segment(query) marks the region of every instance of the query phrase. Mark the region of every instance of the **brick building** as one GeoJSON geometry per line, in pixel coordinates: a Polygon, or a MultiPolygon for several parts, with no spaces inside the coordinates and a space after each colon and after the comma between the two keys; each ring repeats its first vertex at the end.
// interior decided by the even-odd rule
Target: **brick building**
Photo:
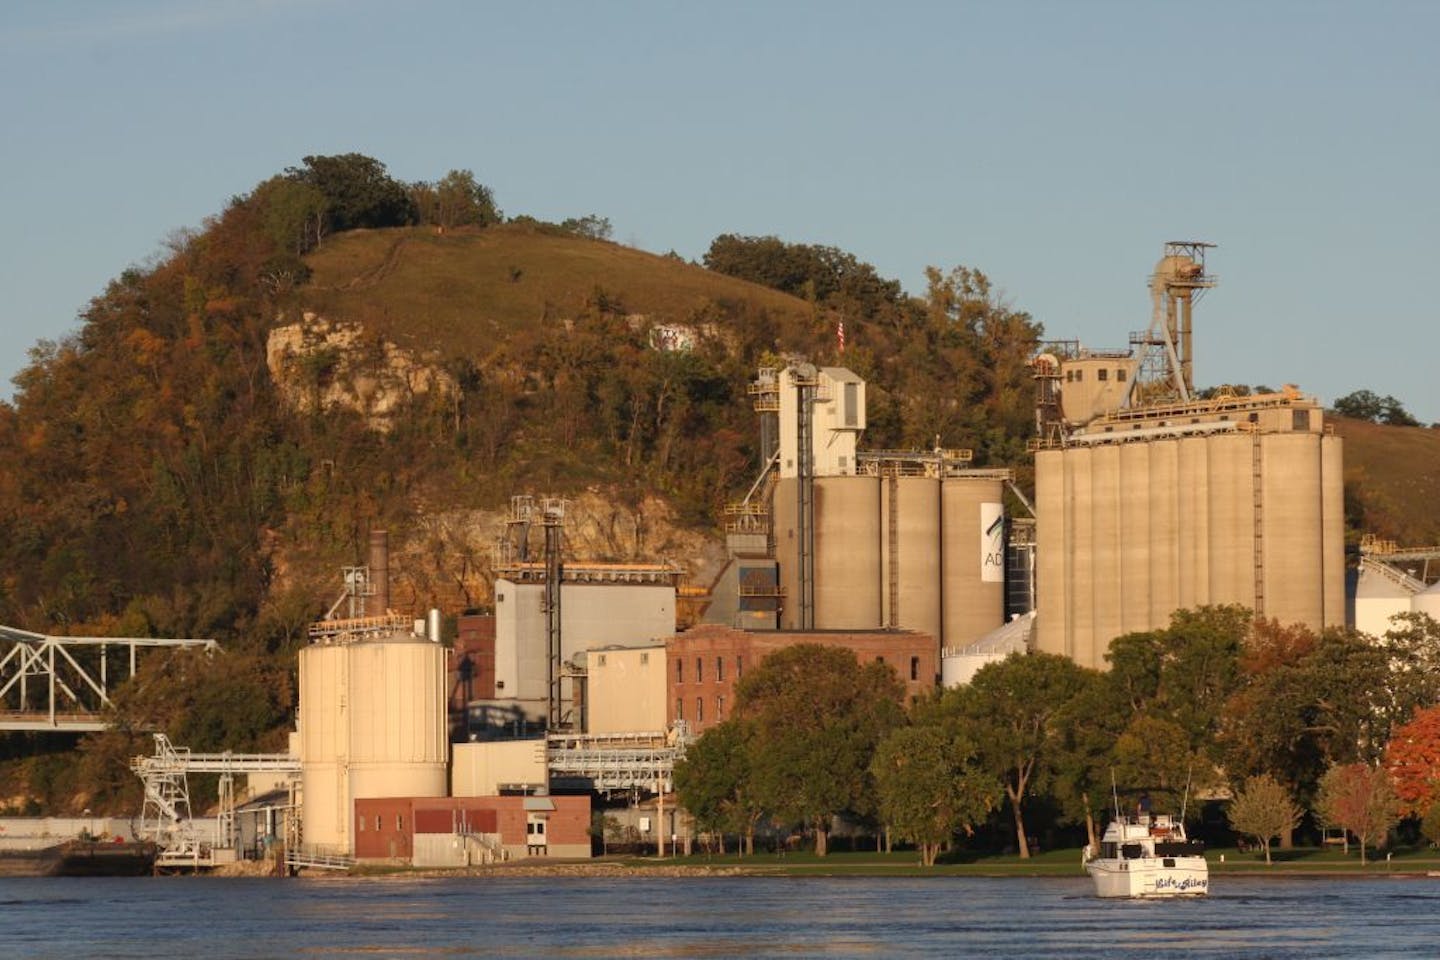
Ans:
{"type": "Polygon", "coordinates": [[[591,811],[590,796],[509,795],[484,797],[356,799],[355,804],[355,856],[359,859],[414,859],[419,835],[457,836],[467,834],[493,835],[509,857],[542,856],[578,858],[591,856],[590,827],[591,811]]]}
{"type": "Polygon", "coordinates": [[[667,721],[683,720],[697,734],[728,718],[733,708],[735,684],[746,671],[777,650],[803,643],[849,649],[861,663],[879,661],[890,665],[905,685],[906,702],[937,687],[939,668],[937,640],[929,634],[905,630],[788,632],[784,631],[749,632],[707,623],[667,640],[667,721]]]}

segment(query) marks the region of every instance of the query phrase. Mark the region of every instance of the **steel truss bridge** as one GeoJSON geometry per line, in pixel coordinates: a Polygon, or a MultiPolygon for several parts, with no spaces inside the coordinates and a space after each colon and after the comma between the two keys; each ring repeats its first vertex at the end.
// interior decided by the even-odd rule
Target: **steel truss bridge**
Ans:
{"type": "Polygon", "coordinates": [[[139,656],[155,649],[198,648],[210,652],[220,649],[215,641],[206,639],[179,639],[52,636],[0,625],[0,731],[51,731],[80,732],[105,730],[109,725],[102,712],[111,705],[110,686],[135,675],[139,656]]]}

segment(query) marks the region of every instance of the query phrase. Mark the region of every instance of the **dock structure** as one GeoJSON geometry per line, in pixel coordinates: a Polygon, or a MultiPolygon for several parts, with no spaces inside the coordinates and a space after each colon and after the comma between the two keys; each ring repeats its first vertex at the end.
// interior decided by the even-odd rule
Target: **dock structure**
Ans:
{"type": "Polygon", "coordinates": [[[130,766],[144,784],[144,802],[138,833],[157,844],[156,867],[208,867],[217,864],[216,850],[234,850],[236,846],[233,778],[237,774],[269,773],[286,775],[294,782],[298,780],[301,770],[300,758],[289,754],[195,753],[184,747],[175,747],[164,733],[156,733],[154,755],[135,757],[130,766]],[[208,840],[199,836],[191,814],[187,779],[190,773],[219,773],[219,812],[216,836],[208,840]]]}
{"type": "Polygon", "coordinates": [[[141,656],[159,649],[196,648],[211,652],[220,649],[215,640],[203,639],[56,636],[0,625],[0,732],[84,732],[105,730],[109,725],[103,711],[111,705],[110,686],[134,676],[141,656]]]}

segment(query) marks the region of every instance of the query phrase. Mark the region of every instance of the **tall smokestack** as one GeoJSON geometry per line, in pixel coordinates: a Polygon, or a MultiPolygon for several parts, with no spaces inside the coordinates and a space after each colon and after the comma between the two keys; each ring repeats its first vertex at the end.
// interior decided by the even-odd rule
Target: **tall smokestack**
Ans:
{"type": "Polygon", "coordinates": [[[388,532],[384,530],[372,530],[370,534],[369,557],[370,578],[373,589],[373,599],[374,609],[366,612],[372,616],[383,616],[388,614],[390,605],[390,593],[388,569],[388,532]]]}

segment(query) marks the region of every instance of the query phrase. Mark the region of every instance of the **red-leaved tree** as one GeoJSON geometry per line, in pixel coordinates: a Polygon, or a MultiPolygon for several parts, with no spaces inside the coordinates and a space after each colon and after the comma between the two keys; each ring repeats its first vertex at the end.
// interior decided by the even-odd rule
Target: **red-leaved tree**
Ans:
{"type": "Polygon", "coordinates": [[[1386,767],[1390,772],[1403,814],[1424,814],[1440,797],[1440,706],[1417,709],[1411,721],[1397,728],[1386,748],[1386,767]]]}

